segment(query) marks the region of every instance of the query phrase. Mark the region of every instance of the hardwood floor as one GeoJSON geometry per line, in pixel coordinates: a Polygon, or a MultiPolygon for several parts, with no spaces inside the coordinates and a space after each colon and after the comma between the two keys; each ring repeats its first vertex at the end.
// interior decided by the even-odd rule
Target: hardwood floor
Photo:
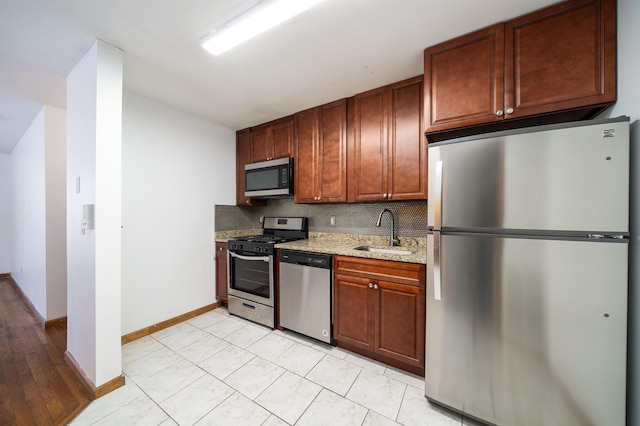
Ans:
{"type": "Polygon", "coordinates": [[[66,327],[59,325],[43,330],[41,325],[25,302],[19,290],[15,287],[10,278],[0,277],[0,425],[65,425],[77,415],[90,401],[88,395],[64,360],[64,353],[66,349],[66,327]]]}

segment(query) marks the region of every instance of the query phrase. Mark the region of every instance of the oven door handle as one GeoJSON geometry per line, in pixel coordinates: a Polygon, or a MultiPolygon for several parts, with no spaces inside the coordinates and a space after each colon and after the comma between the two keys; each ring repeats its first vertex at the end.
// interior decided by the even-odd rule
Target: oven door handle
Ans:
{"type": "Polygon", "coordinates": [[[256,261],[260,260],[265,262],[269,262],[270,260],[270,256],[246,256],[240,255],[229,251],[229,255],[243,260],[250,261],[256,261]]]}

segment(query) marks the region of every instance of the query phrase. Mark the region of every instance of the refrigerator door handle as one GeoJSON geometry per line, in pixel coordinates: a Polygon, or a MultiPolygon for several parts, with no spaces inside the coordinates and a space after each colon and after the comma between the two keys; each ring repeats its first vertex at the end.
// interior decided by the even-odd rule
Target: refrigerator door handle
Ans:
{"type": "Polygon", "coordinates": [[[443,161],[437,161],[435,165],[435,188],[434,201],[434,230],[441,230],[442,199],[443,179],[443,161]]]}
{"type": "Polygon", "coordinates": [[[434,285],[434,299],[439,301],[441,298],[441,272],[440,245],[440,232],[435,231],[433,234],[434,243],[433,244],[433,263],[434,285]]]}

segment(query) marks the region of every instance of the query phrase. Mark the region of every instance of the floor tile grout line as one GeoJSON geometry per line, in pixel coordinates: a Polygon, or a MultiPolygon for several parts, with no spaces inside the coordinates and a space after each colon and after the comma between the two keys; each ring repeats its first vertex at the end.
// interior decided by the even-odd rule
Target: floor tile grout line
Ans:
{"type": "MultiPolygon", "coordinates": [[[[285,421],[255,400],[262,395],[287,372],[293,374],[302,379],[306,380],[319,386],[320,390],[318,393],[297,418],[296,423],[306,413],[324,389],[350,402],[366,409],[365,420],[371,411],[376,412],[376,414],[381,415],[375,411],[361,405],[361,404],[346,397],[351,390],[363,371],[367,370],[370,373],[382,376],[389,380],[396,382],[404,386],[402,397],[397,412],[393,421],[397,421],[405,401],[406,394],[409,386],[415,389],[421,390],[419,387],[412,384],[386,374],[388,372],[397,372],[394,370],[389,370],[391,366],[381,363],[384,369],[380,370],[357,364],[351,361],[346,359],[350,354],[358,355],[349,351],[344,351],[346,354],[345,358],[341,358],[320,348],[314,347],[315,342],[310,342],[305,339],[297,338],[296,337],[275,329],[268,332],[246,346],[242,347],[233,342],[226,340],[227,337],[244,329],[251,324],[246,324],[222,337],[217,336],[211,332],[194,324],[188,323],[189,326],[202,331],[220,340],[228,345],[252,355],[252,357],[228,374],[223,378],[218,378],[199,365],[205,360],[197,362],[192,361],[181,354],[179,351],[201,341],[208,336],[203,336],[187,345],[177,348],[170,347],[153,334],[149,335],[153,340],[172,352],[181,359],[198,368],[204,375],[175,391],[168,397],[165,400],[175,395],[181,391],[206,375],[220,381],[233,390],[233,393],[201,416],[196,422],[198,422],[221,404],[228,400],[233,394],[237,393],[245,397],[264,409],[270,414],[266,421],[272,416],[280,420],[285,421]],[[323,355],[302,375],[261,356],[257,353],[248,350],[249,347],[258,343],[271,335],[284,338],[288,340],[293,344],[297,343],[319,352],[323,355]],[[282,373],[254,398],[249,398],[243,394],[240,390],[229,384],[225,380],[256,358],[284,369],[282,373]],[[324,360],[327,359],[327,355],[339,360],[345,361],[352,366],[360,369],[349,387],[343,396],[306,377],[324,360]]],[[[162,408],[161,403],[156,401],[137,384],[135,380],[129,377],[136,386],[157,406],[173,421],[177,421],[172,417],[162,408]]],[[[128,361],[132,362],[143,358],[162,349],[158,348],[135,359],[128,361]]],[[[217,321],[206,327],[210,328],[218,323],[234,317],[231,316],[217,321]]],[[[164,338],[183,332],[189,333],[187,331],[175,331],[177,332],[163,337],[164,338]]],[[[290,346],[281,353],[284,353],[292,347],[290,346]]],[[[211,356],[215,355],[219,350],[211,354],[211,356]]],[[[396,373],[402,374],[401,370],[396,373]]]]}
{"type": "Polygon", "coordinates": [[[398,418],[402,409],[402,406],[405,402],[405,397],[407,393],[408,385],[405,384],[405,389],[404,389],[400,404],[398,408],[398,410],[394,419],[392,420],[396,422],[396,423],[400,423],[398,420],[398,418]]]}
{"type": "MultiPolygon", "coordinates": [[[[182,390],[191,385],[202,378],[202,376],[188,385],[175,392],[164,400],[159,402],[157,401],[142,388],[134,379],[130,378],[137,388],[141,390],[149,399],[152,402],[166,414],[173,421],[180,426],[180,423],[168,413],[164,409],[161,404],[163,402],[175,395],[182,390]]],[[[207,375],[219,381],[234,391],[226,398],[221,401],[213,407],[200,417],[193,423],[194,425],[216,408],[228,399],[235,393],[241,393],[240,391],[227,384],[227,383],[208,372],[200,367],[196,365],[196,367],[200,369],[207,375]]]]}
{"type": "Polygon", "coordinates": [[[307,406],[293,424],[295,425],[304,415],[318,398],[322,392],[322,390],[326,390],[330,391],[330,390],[320,385],[321,387],[322,388],[314,398],[307,406]]]}

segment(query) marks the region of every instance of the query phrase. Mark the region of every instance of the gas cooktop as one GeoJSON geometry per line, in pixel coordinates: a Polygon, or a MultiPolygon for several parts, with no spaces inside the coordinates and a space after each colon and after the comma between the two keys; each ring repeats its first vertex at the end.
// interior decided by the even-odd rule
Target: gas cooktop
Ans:
{"type": "Polygon", "coordinates": [[[266,254],[273,254],[275,244],[304,239],[308,239],[308,218],[304,217],[265,217],[263,221],[263,234],[257,235],[244,236],[229,240],[229,250],[235,252],[266,254]]]}
{"type": "Polygon", "coordinates": [[[292,241],[300,239],[304,239],[304,237],[282,237],[271,235],[265,234],[260,235],[244,236],[233,239],[236,241],[251,242],[269,244],[274,244],[292,241]]]}

